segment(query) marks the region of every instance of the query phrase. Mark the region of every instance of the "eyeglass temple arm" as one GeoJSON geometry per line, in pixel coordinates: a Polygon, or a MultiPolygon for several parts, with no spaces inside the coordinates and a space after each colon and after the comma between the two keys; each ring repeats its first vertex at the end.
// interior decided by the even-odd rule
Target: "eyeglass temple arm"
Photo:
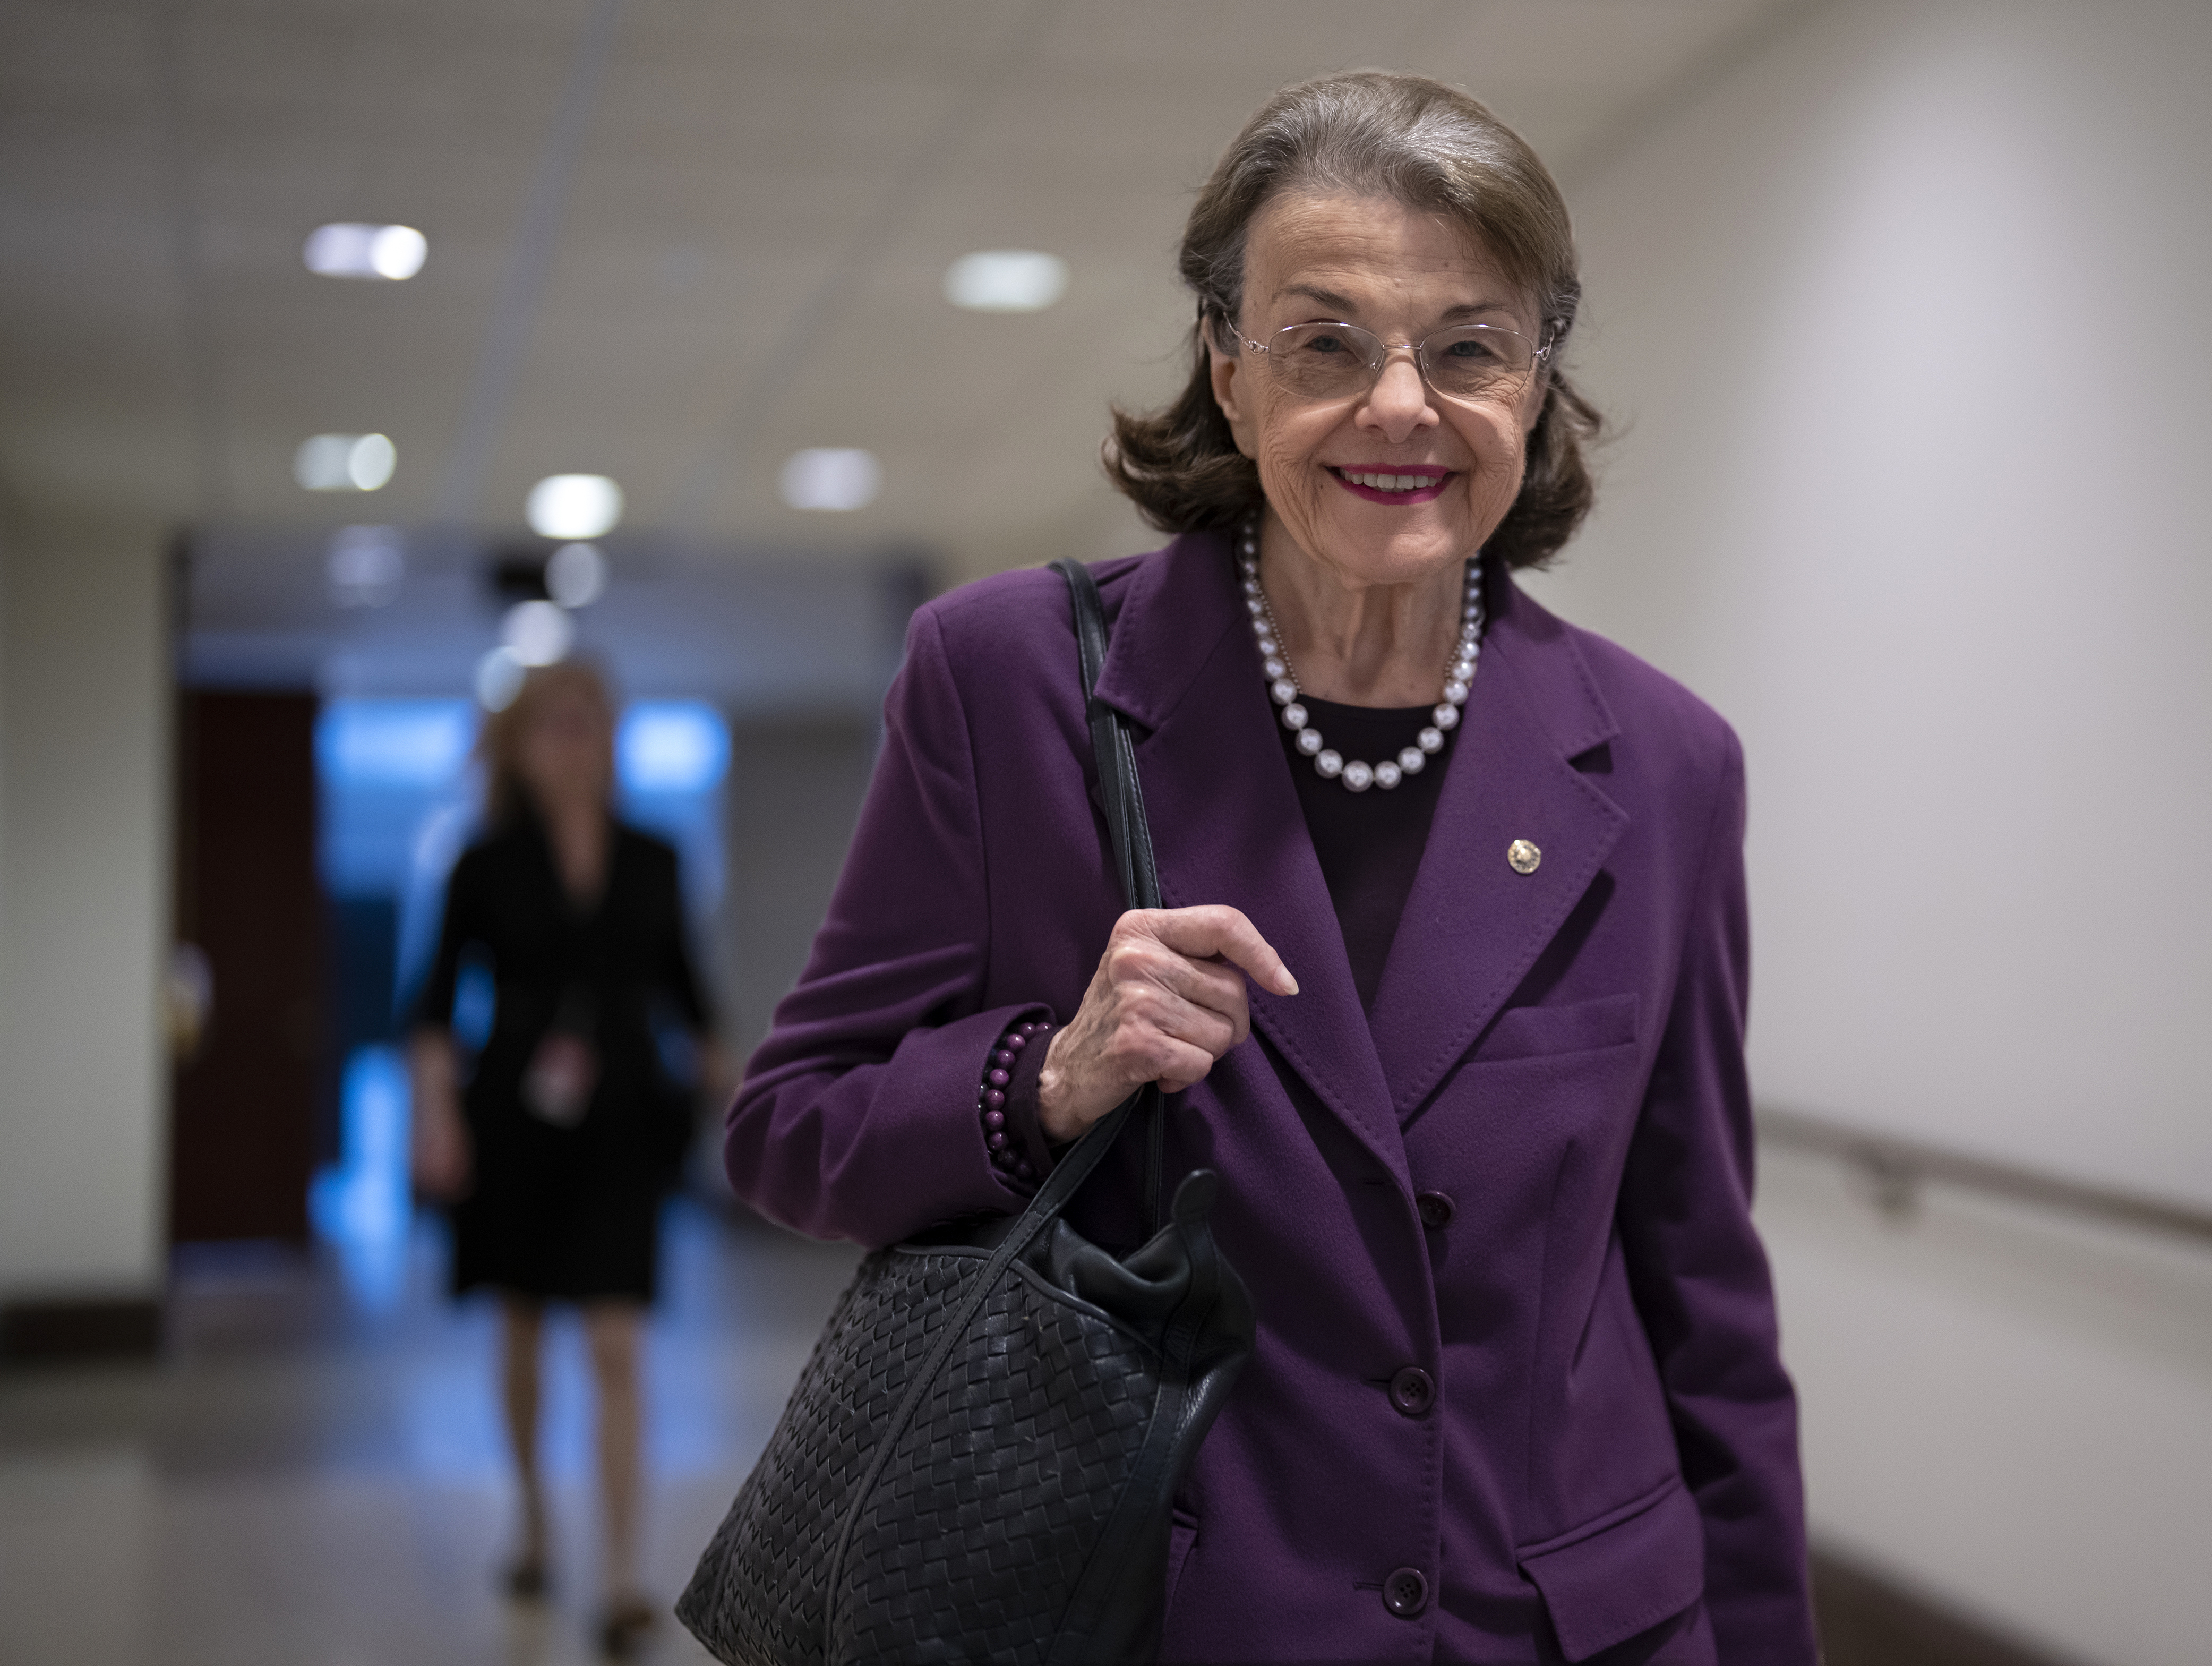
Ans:
{"type": "Polygon", "coordinates": [[[1218,345],[1218,330],[1226,330],[1233,340],[1248,348],[1262,352],[1268,351],[1266,344],[1245,337],[1225,310],[1210,299],[1201,298],[1198,304],[1198,325],[1201,336],[1211,338],[1218,345]]]}

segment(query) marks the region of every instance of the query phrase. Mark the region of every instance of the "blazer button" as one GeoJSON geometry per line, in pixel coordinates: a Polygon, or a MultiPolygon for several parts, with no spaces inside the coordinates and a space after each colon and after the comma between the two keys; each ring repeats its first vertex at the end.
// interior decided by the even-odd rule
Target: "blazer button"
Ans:
{"type": "Polygon", "coordinates": [[[1391,1614],[1402,1619],[1414,1619],[1425,1610],[1429,1595],[1428,1582],[1421,1570],[1411,1567],[1401,1567],[1389,1574],[1384,1583],[1382,1593],[1385,1606],[1391,1614]]]}
{"type": "Polygon", "coordinates": [[[1389,1388],[1390,1399],[1397,1410],[1409,1418],[1423,1415],[1435,1402],[1435,1388],[1431,1377],[1420,1367],[1409,1365],[1400,1370],[1392,1378],[1389,1388]]]}
{"type": "Polygon", "coordinates": [[[1455,1207],[1454,1201],[1449,1195],[1437,1191],[1424,1191],[1416,1195],[1416,1201],[1419,1215],[1425,1227],[1440,1228],[1448,1225],[1454,1215],[1455,1207]]]}

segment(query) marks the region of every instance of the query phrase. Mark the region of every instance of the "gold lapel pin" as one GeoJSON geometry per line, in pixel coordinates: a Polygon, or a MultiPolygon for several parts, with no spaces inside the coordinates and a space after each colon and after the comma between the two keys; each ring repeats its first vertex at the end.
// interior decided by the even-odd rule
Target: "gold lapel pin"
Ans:
{"type": "Polygon", "coordinates": [[[1517,838],[1510,844],[1507,854],[1509,864],[1516,873],[1524,875],[1533,874],[1537,869],[1542,857],[1538,845],[1525,838],[1517,838]]]}

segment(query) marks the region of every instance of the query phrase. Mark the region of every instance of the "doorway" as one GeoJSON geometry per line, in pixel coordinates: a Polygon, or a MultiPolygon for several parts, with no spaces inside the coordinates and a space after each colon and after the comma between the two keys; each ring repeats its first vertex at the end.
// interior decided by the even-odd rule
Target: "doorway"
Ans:
{"type": "Polygon", "coordinates": [[[323,909],[316,871],[317,812],[314,742],[318,702],[311,693],[185,690],[180,696],[178,725],[178,829],[174,882],[178,952],[204,997],[194,1033],[179,1037],[173,1077],[168,1219],[172,1243],[258,1239],[303,1242],[308,1237],[307,1187],[315,1157],[316,1107],[325,1019],[323,909]]]}

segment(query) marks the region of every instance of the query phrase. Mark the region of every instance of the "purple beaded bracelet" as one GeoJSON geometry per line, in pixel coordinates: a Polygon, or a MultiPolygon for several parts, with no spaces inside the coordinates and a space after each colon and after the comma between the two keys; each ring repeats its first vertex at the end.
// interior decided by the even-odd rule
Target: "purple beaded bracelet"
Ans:
{"type": "Polygon", "coordinates": [[[1019,1025],[1000,1037],[987,1061],[977,1105],[993,1164],[1025,1182],[1035,1177],[1031,1164],[1012,1147],[1005,1109],[1007,1088],[1020,1055],[1034,1039],[1040,1043],[1051,1025],[1040,1021],[1019,1025]]]}

